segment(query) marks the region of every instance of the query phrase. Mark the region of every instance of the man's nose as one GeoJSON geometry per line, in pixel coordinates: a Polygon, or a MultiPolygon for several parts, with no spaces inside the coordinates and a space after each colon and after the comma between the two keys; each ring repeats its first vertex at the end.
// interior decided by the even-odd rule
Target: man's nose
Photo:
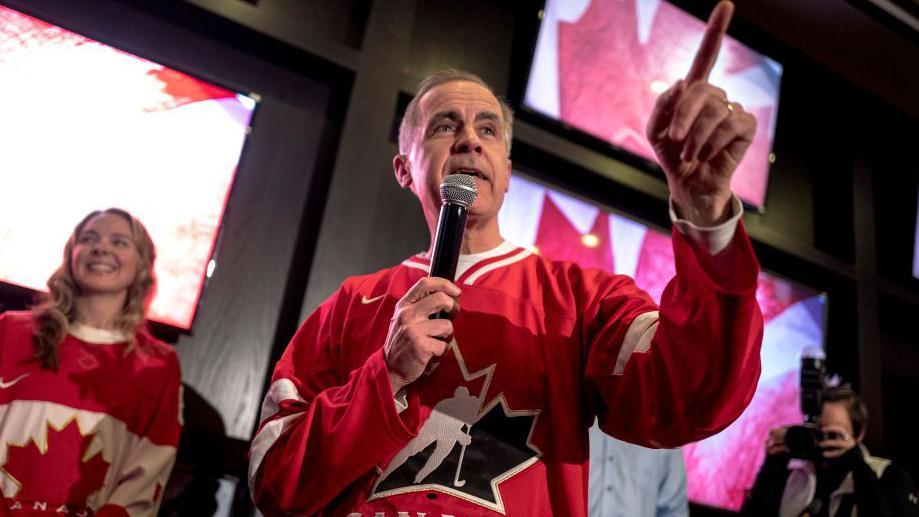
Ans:
{"type": "Polygon", "coordinates": [[[482,150],[482,145],[474,127],[466,126],[457,133],[457,139],[454,145],[454,152],[459,153],[467,153],[471,152],[480,153],[482,150]]]}

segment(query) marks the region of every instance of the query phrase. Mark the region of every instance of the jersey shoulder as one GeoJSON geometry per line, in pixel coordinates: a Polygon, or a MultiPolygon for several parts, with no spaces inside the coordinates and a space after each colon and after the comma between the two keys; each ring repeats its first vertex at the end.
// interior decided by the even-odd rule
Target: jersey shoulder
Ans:
{"type": "Polygon", "coordinates": [[[28,310],[23,310],[19,311],[7,311],[1,314],[0,315],[0,325],[5,325],[8,329],[17,328],[26,328],[30,329],[34,326],[35,316],[35,312],[28,310]]]}
{"type": "Polygon", "coordinates": [[[405,263],[379,270],[368,274],[349,277],[344,280],[339,290],[339,294],[346,297],[360,296],[369,297],[378,292],[382,294],[390,290],[390,287],[401,288],[409,287],[426,274],[420,270],[405,266],[405,263]]]}

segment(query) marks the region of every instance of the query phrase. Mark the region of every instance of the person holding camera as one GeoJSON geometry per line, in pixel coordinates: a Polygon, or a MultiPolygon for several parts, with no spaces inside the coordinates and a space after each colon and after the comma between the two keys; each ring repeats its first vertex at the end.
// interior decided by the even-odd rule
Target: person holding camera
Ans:
{"type": "Polygon", "coordinates": [[[813,425],[782,427],[770,430],[766,441],[767,455],[741,513],[750,516],[779,516],[784,517],[807,516],[846,517],[851,516],[917,516],[917,501],[909,475],[887,459],[871,456],[862,443],[867,423],[867,409],[859,396],[848,387],[826,388],[822,394],[822,410],[813,425]]]}

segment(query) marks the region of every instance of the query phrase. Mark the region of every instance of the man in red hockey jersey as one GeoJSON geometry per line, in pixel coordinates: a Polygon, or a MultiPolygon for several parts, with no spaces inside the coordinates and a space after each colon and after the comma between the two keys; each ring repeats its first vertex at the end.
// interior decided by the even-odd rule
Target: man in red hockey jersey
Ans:
{"type": "Polygon", "coordinates": [[[741,204],[730,191],[730,179],[753,136],[756,120],[707,81],[733,8],[728,1],[717,5],[689,74],[660,96],[646,130],[670,184],[676,274],[658,305],[626,277],[547,260],[506,242],[499,232],[497,215],[509,184],[512,113],[477,76],[449,69],[425,79],[407,110],[400,131],[400,153],[393,161],[397,181],[418,196],[433,238],[441,202],[438,188],[446,174],[474,175],[479,197],[470,209],[455,282],[428,277],[429,252],[412,257],[392,268],[348,280],[303,323],[276,367],[250,454],[250,486],[257,505],[266,515],[425,516],[450,515],[585,516],[588,472],[588,428],[596,417],[604,431],[623,440],[651,447],[673,447],[712,435],[730,424],[751,400],[759,373],[762,318],[755,299],[758,265],[740,220],[741,204]],[[440,310],[450,312],[451,319],[428,319],[440,310]]]}

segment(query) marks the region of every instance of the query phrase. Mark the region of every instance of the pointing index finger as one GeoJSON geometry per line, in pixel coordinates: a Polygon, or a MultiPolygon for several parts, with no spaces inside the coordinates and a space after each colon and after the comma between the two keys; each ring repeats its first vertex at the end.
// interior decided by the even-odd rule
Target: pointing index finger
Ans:
{"type": "Polygon", "coordinates": [[[733,3],[727,0],[719,2],[709,17],[703,38],[686,78],[688,84],[698,81],[707,81],[710,73],[716,62],[724,35],[730,22],[734,9],[733,3]]]}

